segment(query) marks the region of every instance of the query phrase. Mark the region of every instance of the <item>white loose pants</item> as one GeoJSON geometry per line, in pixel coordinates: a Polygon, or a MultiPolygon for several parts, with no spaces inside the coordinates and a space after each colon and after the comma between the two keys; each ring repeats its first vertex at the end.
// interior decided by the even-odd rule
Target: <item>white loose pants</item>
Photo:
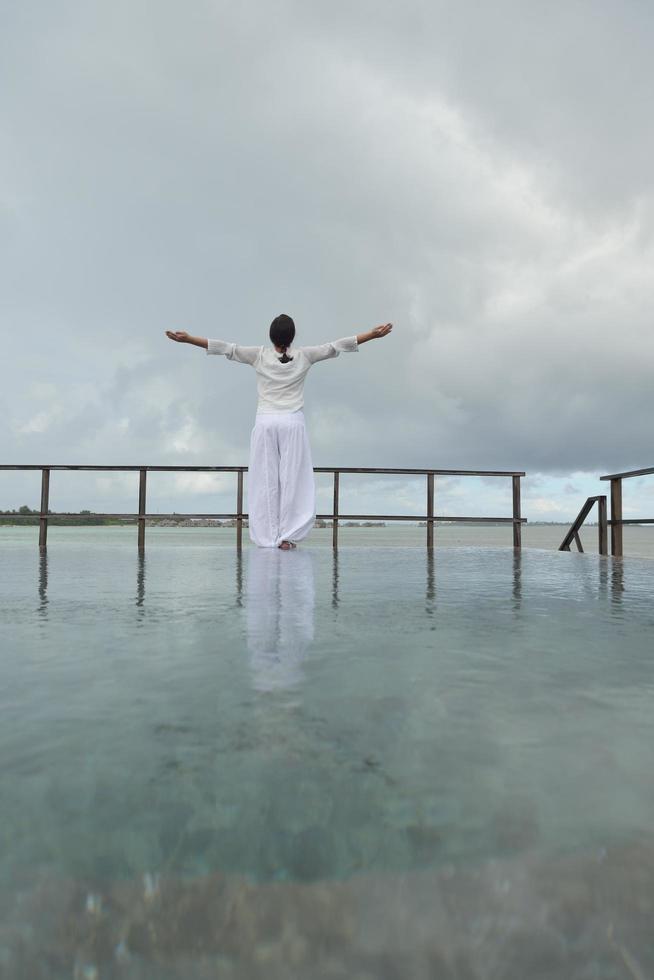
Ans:
{"type": "Polygon", "coordinates": [[[296,542],[306,537],[315,522],[315,485],[311,453],[303,411],[290,413],[258,413],[251,437],[248,486],[249,531],[251,540],[259,547],[277,547],[283,540],[296,542]]]}

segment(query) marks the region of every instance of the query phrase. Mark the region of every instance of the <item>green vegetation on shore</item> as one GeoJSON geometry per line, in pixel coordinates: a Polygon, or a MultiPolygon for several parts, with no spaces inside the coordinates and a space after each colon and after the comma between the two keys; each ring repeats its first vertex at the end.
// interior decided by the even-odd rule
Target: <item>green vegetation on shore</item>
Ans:
{"type": "MultiPolygon", "coordinates": [[[[117,518],[91,516],[91,511],[83,510],[78,513],[73,513],[64,517],[50,517],[48,523],[54,525],[91,525],[95,526],[118,525],[126,522],[117,518]]],[[[31,509],[28,505],[23,505],[16,510],[0,510],[0,525],[38,525],[40,511],[31,509]]]]}

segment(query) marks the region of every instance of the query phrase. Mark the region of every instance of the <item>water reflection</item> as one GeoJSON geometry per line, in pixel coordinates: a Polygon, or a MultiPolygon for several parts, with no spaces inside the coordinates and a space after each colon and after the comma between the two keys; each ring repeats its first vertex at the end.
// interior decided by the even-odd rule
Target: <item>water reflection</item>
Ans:
{"type": "Polygon", "coordinates": [[[47,593],[48,585],[48,558],[47,553],[44,549],[40,554],[39,561],[38,591],[39,599],[39,605],[37,611],[42,618],[47,618],[48,597],[47,593]]]}
{"type": "Polygon", "coordinates": [[[522,603],[522,551],[514,548],[513,555],[513,570],[512,607],[514,612],[520,611],[522,603]]]}
{"type": "Polygon", "coordinates": [[[610,609],[613,614],[621,615],[625,598],[624,563],[622,558],[606,557],[599,557],[599,584],[600,594],[604,599],[608,596],[610,609]]]}
{"type": "Polygon", "coordinates": [[[144,607],[145,595],[145,578],[146,560],[144,552],[139,552],[137,560],[137,578],[136,601],[136,605],[139,611],[139,619],[143,618],[145,611],[144,607]]]}
{"type": "MultiPolygon", "coordinates": [[[[440,596],[440,607],[446,607],[453,589],[461,596],[461,582],[451,573],[457,569],[452,560],[452,553],[444,549],[439,556],[440,565],[439,584],[437,588],[436,573],[437,551],[428,549],[425,553],[424,580],[425,611],[429,617],[436,615],[440,596]]],[[[522,551],[516,550],[498,553],[495,560],[501,565],[503,586],[498,598],[505,606],[509,606],[515,614],[520,612],[523,605],[523,581],[525,574],[525,557],[522,551]]],[[[473,593],[482,595],[487,593],[495,581],[492,566],[486,565],[484,560],[480,560],[479,565],[470,565],[467,572],[465,588],[473,593]]]]}
{"type": "Polygon", "coordinates": [[[253,549],[249,552],[247,584],[247,640],[254,687],[261,692],[295,687],[302,679],[302,665],[307,649],[314,640],[314,616],[315,594],[313,560],[309,551],[282,552],[278,549],[253,549]]]}
{"type": "Polygon", "coordinates": [[[426,556],[426,612],[430,616],[434,614],[436,607],[435,570],[434,549],[427,549],[426,556]]]}
{"type": "Polygon", "coordinates": [[[612,558],[611,562],[610,579],[612,608],[619,609],[623,602],[625,590],[624,577],[624,563],[622,558],[612,558]]]}
{"type": "Polygon", "coordinates": [[[237,608],[242,608],[243,604],[243,563],[242,550],[239,548],[236,552],[235,561],[235,573],[236,577],[235,590],[236,597],[235,601],[237,608]]]}
{"type": "Polygon", "coordinates": [[[339,579],[338,556],[337,550],[333,550],[332,582],[332,608],[337,610],[339,603],[339,579]]]}

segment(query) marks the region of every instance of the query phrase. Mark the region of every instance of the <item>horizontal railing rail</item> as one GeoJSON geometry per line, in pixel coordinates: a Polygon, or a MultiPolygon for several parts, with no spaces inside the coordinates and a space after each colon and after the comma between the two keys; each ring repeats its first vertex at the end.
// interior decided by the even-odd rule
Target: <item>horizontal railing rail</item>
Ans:
{"type": "Polygon", "coordinates": [[[605,481],[609,480],[630,478],[649,475],[654,475],[654,467],[649,468],[647,468],[636,470],[627,471],[620,473],[612,474],[601,476],[600,479],[605,481]]]}
{"type": "MultiPolygon", "coordinates": [[[[41,501],[39,514],[0,514],[0,519],[25,520],[39,519],[39,546],[43,551],[47,546],[48,522],[53,519],[92,519],[96,518],[133,519],[138,523],[138,549],[144,550],[146,521],[154,522],[169,519],[197,519],[234,520],[236,527],[236,547],[241,550],[243,525],[248,516],[243,510],[243,477],[249,468],[244,466],[140,466],[37,464],[0,464],[0,471],[41,471],[41,501]],[[138,511],[130,513],[86,512],[80,514],[65,512],[53,512],[49,509],[50,475],[54,471],[121,472],[139,472],[138,511]],[[232,513],[148,513],[146,508],[147,474],[152,472],[191,473],[235,473],[237,478],[236,497],[236,511],[232,513]]],[[[333,509],[331,513],[317,514],[317,519],[332,521],[332,546],[337,549],[339,525],[344,521],[417,521],[426,524],[427,548],[434,548],[434,524],[442,523],[512,524],[514,548],[521,548],[521,527],[527,520],[521,516],[521,479],[526,474],[522,471],[470,470],[415,468],[328,467],[314,467],[314,473],[333,473],[333,509]],[[395,475],[426,476],[426,515],[387,514],[344,514],[340,512],[340,474],[395,475]],[[512,482],[512,513],[511,517],[446,516],[434,514],[435,480],[439,476],[484,477],[510,478],[512,482]]]]}
{"type": "Polygon", "coordinates": [[[623,519],[623,510],[622,480],[654,474],[654,467],[647,468],[600,476],[601,481],[610,481],[611,517],[609,523],[611,530],[611,554],[615,557],[623,557],[623,534],[622,529],[624,525],[654,524],[654,518],[637,518],[623,519]]]}
{"type": "Polygon", "coordinates": [[[587,498],[587,499],[563,540],[558,550],[563,551],[570,551],[572,542],[575,541],[579,553],[584,551],[580,537],[578,533],[596,502],[598,506],[598,549],[600,555],[606,556],[608,549],[607,500],[606,495],[599,495],[587,498]]]}

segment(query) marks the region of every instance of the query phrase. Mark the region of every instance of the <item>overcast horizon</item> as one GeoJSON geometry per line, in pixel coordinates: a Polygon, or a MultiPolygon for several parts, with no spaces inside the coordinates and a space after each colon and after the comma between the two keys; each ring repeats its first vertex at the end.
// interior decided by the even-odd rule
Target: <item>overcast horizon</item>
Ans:
{"type": "MultiPolygon", "coordinates": [[[[522,511],[531,521],[571,520],[587,496],[608,490],[598,475],[652,466],[654,201],[650,96],[654,86],[654,9],[634,1],[550,5],[504,0],[492,5],[432,2],[230,3],[36,1],[0,7],[0,202],[3,362],[1,397],[0,463],[245,465],[256,403],[255,377],[251,369],[166,340],[166,328],[248,344],[266,344],[269,321],[282,311],[296,318],[298,344],[325,342],[393,321],[392,335],[313,368],[307,380],[305,406],[315,465],[525,470],[522,511]]],[[[135,510],[137,489],[134,475],[53,475],[52,509],[135,510]]],[[[207,512],[234,510],[234,478],[208,476],[151,479],[149,510],[207,512]]],[[[416,480],[365,478],[346,484],[342,510],[423,513],[424,485],[416,480]]],[[[440,480],[436,512],[501,516],[510,513],[510,482],[440,480]]],[[[39,476],[0,473],[0,509],[39,504],[39,476]]],[[[625,483],[625,517],[654,517],[654,476],[625,483]]],[[[329,508],[329,482],[319,479],[318,511],[329,508]]]]}

